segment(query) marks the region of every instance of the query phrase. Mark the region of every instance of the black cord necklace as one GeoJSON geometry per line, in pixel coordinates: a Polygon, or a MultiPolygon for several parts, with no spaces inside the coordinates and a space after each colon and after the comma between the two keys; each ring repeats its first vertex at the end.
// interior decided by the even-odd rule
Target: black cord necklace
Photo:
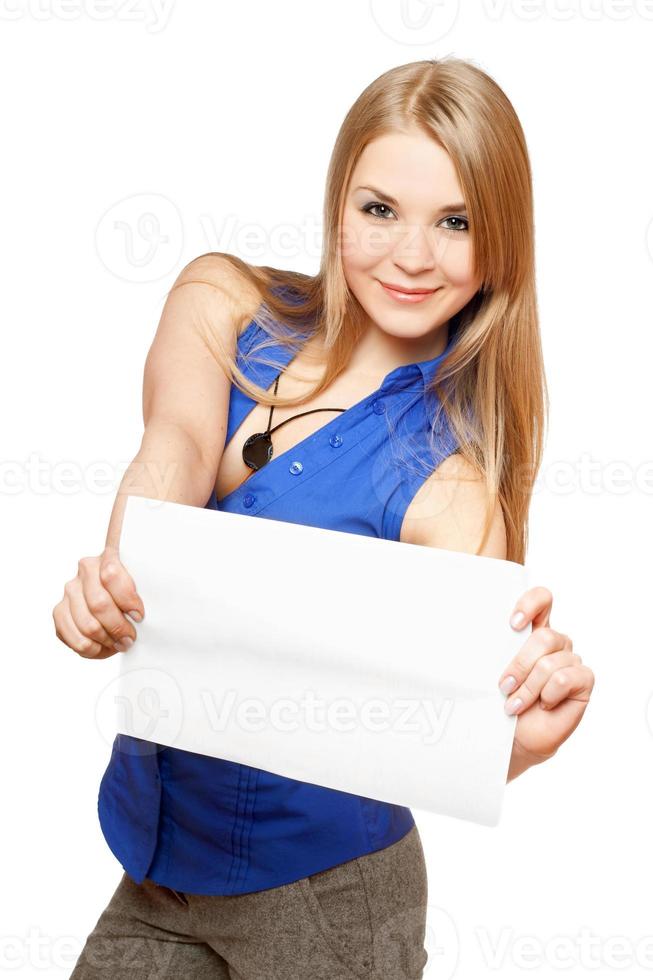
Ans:
{"type": "MultiPolygon", "coordinates": [[[[271,405],[266,431],[262,433],[255,433],[246,439],[243,445],[242,454],[243,459],[247,466],[254,470],[258,470],[270,461],[273,455],[273,448],[270,435],[279,428],[295,418],[321,411],[328,411],[343,412],[347,409],[324,408],[306,411],[290,417],[270,429],[274,405],[271,405]]],[[[274,393],[276,396],[280,374],[275,381],[274,393]]]]}

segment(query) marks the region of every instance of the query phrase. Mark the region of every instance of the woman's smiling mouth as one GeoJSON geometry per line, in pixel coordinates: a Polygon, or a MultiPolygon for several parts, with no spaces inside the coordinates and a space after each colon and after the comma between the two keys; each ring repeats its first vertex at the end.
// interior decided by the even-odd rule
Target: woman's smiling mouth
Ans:
{"type": "Polygon", "coordinates": [[[396,301],[403,303],[418,303],[433,295],[440,287],[432,289],[415,289],[407,287],[402,287],[398,284],[391,284],[378,280],[385,293],[396,301]]]}

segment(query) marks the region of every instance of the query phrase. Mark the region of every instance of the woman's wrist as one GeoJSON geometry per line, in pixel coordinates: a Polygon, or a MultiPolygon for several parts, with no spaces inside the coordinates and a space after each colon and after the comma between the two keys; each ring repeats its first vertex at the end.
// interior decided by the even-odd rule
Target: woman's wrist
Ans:
{"type": "Polygon", "coordinates": [[[531,767],[540,764],[552,756],[538,756],[526,751],[516,739],[514,738],[510,762],[506,783],[510,782],[531,767]]]}

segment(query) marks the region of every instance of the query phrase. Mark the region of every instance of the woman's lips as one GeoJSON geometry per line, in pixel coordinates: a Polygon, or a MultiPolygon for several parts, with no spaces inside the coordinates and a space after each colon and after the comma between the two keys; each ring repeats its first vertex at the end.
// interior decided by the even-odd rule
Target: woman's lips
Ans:
{"type": "Polygon", "coordinates": [[[421,292],[408,293],[392,288],[384,283],[379,281],[385,293],[396,301],[403,303],[418,303],[424,301],[435,293],[437,289],[421,292]]]}

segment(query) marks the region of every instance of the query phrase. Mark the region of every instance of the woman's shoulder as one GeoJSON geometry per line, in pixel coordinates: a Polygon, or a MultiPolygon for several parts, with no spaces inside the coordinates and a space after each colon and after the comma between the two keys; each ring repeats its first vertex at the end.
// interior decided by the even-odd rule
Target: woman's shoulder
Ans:
{"type": "Polygon", "coordinates": [[[175,282],[175,286],[193,282],[206,284],[219,293],[221,302],[226,304],[231,314],[239,324],[237,336],[243,333],[250,323],[263,298],[262,294],[255,284],[239,267],[240,260],[234,260],[228,253],[211,252],[200,255],[191,260],[180,272],[175,282]]]}

